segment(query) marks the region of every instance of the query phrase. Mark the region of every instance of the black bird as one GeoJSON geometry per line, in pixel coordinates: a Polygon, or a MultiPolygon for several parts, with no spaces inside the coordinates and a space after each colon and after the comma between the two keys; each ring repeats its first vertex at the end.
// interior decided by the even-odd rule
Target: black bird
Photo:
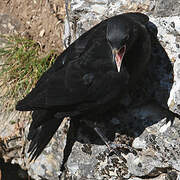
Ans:
{"type": "Polygon", "coordinates": [[[32,118],[33,120],[30,126],[28,138],[31,141],[29,151],[32,155],[32,159],[36,159],[40,154],[48,143],[60,125],[64,117],[71,116],[71,122],[75,122],[81,117],[86,118],[91,121],[96,121],[101,120],[94,117],[102,114],[109,109],[118,105],[119,100],[127,92],[129,88],[133,87],[147,65],[150,58],[151,50],[151,41],[149,32],[147,26],[149,19],[146,15],[139,13],[127,13],[112,17],[103,21],[82,35],[63,52],[48,71],[44,73],[32,91],[22,100],[17,103],[16,109],[20,111],[33,111],[32,118]]]}

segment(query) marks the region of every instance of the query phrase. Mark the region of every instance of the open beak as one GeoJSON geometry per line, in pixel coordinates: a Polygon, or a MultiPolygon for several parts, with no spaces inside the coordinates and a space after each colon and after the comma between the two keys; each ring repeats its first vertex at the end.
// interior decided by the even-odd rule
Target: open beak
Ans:
{"type": "Polygon", "coordinates": [[[123,46],[119,49],[114,49],[112,50],[113,58],[113,62],[116,67],[118,72],[120,72],[121,68],[122,61],[125,53],[126,51],[126,45],[123,46]]]}

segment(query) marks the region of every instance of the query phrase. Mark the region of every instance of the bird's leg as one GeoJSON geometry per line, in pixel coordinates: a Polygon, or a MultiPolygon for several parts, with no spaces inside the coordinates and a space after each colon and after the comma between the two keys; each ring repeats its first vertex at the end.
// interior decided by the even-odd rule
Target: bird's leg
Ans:
{"type": "Polygon", "coordinates": [[[121,153],[120,152],[116,150],[117,149],[113,147],[116,147],[113,145],[116,145],[112,143],[107,140],[107,139],[103,134],[98,127],[94,127],[95,132],[96,132],[101,139],[105,144],[107,146],[110,153],[113,152],[118,156],[121,156],[121,153]]]}
{"type": "Polygon", "coordinates": [[[97,126],[96,123],[92,123],[90,122],[84,121],[87,125],[94,129],[94,130],[101,139],[105,144],[107,147],[109,152],[112,153],[112,152],[116,154],[117,156],[122,157],[121,153],[121,149],[128,149],[128,151],[133,152],[134,152],[134,149],[131,147],[125,144],[116,144],[109,141],[108,140],[105,136],[97,126]]]}
{"type": "Polygon", "coordinates": [[[94,129],[95,131],[106,145],[107,146],[110,153],[112,152],[116,154],[118,156],[122,157],[121,152],[119,149],[127,149],[131,152],[134,153],[135,151],[132,147],[126,144],[116,144],[109,141],[107,139],[103,134],[98,127],[94,127],[94,129]]]}

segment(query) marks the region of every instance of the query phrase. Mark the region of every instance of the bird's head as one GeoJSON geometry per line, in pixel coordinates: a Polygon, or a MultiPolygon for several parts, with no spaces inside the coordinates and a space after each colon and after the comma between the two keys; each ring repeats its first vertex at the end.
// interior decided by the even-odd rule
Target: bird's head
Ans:
{"type": "Polygon", "coordinates": [[[116,19],[118,18],[115,18],[108,21],[106,33],[106,38],[110,47],[112,51],[112,56],[113,64],[114,64],[117,71],[120,72],[122,68],[122,64],[123,58],[126,52],[131,44],[130,39],[130,37],[132,29],[131,25],[124,19],[122,18],[116,19]]]}

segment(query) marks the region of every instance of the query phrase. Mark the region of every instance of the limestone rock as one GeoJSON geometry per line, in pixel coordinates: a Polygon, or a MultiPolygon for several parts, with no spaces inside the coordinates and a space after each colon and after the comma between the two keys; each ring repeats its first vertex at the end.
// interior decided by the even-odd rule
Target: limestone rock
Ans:
{"type": "Polygon", "coordinates": [[[178,0],[171,0],[165,1],[161,0],[157,0],[156,3],[155,12],[154,14],[158,16],[171,16],[169,15],[173,16],[178,15],[179,17],[180,13],[180,1],[178,0]]]}
{"type": "Polygon", "coordinates": [[[172,168],[178,171],[179,171],[180,165],[180,155],[179,151],[180,143],[179,139],[180,134],[179,133],[180,123],[179,119],[175,118],[172,125],[170,121],[167,123],[166,119],[164,119],[159,122],[158,123],[146,128],[146,129],[139,137],[134,140],[134,147],[136,148],[138,143],[138,149],[141,145],[142,149],[138,156],[135,156],[131,154],[128,154],[127,162],[128,164],[128,168],[131,173],[136,176],[155,176],[160,174],[165,169],[170,169],[172,168]]]}
{"type": "Polygon", "coordinates": [[[17,31],[20,27],[20,23],[14,18],[7,14],[0,14],[0,32],[1,36],[3,34],[17,34],[17,31]]]}

